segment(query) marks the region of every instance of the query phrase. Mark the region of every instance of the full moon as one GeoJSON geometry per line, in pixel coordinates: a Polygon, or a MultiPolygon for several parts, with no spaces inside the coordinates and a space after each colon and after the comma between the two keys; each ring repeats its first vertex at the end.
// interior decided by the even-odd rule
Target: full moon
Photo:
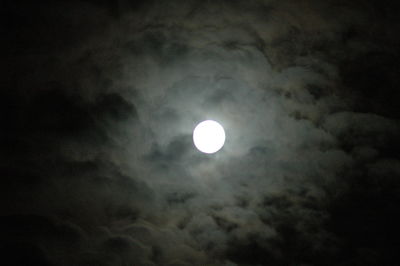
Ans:
{"type": "Polygon", "coordinates": [[[211,120],[207,120],[198,124],[195,128],[193,132],[193,140],[194,144],[199,151],[210,154],[214,153],[218,151],[223,147],[225,140],[225,133],[224,129],[218,122],[211,120]]]}

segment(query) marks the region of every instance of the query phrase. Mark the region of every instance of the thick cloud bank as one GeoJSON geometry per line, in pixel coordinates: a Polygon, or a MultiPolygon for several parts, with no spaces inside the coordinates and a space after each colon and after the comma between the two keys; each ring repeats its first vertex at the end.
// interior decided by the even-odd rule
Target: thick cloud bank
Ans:
{"type": "Polygon", "coordinates": [[[3,36],[6,40],[1,95],[2,143],[0,240],[1,258],[8,265],[138,265],[226,265],[394,265],[400,262],[399,249],[400,141],[400,113],[398,109],[399,40],[396,34],[399,29],[398,8],[393,4],[383,4],[378,1],[234,1],[177,1],[117,2],[68,1],[29,4],[5,4],[8,15],[3,36]],[[212,155],[200,154],[192,144],[192,131],[197,123],[207,119],[218,120],[224,127],[228,137],[222,151],[212,155]]]}

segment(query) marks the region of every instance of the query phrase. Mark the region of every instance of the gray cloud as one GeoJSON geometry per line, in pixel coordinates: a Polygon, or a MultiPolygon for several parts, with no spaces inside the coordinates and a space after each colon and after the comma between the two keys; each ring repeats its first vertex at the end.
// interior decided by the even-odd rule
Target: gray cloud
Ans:
{"type": "Polygon", "coordinates": [[[95,4],[87,1],[55,4],[36,4],[30,12],[26,7],[10,4],[10,12],[15,15],[9,24],[21,34],[8,49],[6,60],[11,71],[4,81],[1,116],[6,129],[2,132],[3,138],[1,193],[6,198],[1,203],[2,251],[11,265],[20,265],[19,256],[29,256],[31,262],[41,265],[387,265],[391,260],[396,261],[397,217],[390,223],[385,220],[397,213],[399,164],[398,147],[399,125],[394,107],[393,93],[395,65],[385,66],[386,60],[367,60],[360,66],[365,75],[371,75],[366,65],[378,62],[391,74],[378,75],[384,94],[369,86],[369,78],[359,79],[356,63],[374,53],[395,54],[397,41],[384,16],[394,11],[374,8],[374,3],[349,3],[305,1],[213,1],[153,1],[135,4],[125,1],[95,4]],[[206,119],[219,120],[227,132],[226,145],[215,155],[201,155],[192,145],[191,134],[196,123],[206,119]],[[372,105],[368,98],[376,95],[377,102],[372,105]]]}

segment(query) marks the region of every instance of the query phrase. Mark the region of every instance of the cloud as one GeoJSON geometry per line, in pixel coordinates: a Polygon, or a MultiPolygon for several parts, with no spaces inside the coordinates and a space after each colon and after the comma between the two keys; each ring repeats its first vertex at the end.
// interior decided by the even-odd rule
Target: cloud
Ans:
{"type": "MultiPolygon", "coordinates": [[[[23,255],[35,264],[52,265],[353,265],[376,265],[395,256],[396,220],[385,222],[396,210],[399,168],[398,145],[399,125],[391,104],[386,108],[380,101],[369,109],[367,97],[373,97],[377,91],[372,89],[365,95],[360,88],[367,84],[354,75],[356,67],[346,68],[346,64],[381,49],[380,39],[369,36],[370,21],[377,16],[373,32],[379,32],[387,23],[367,3],[360,5],[310,1],[217,1],[211,2],[185,1],[103,4],[77,2],[33,5],[31,13],[25,6],[9,5],[14,21],[10,21],[10,29],[20,33],[6,58],[12,73],[5,78],[1,101],[2,139],[4,144],[0,190],[5,199],[1,204],[2,252],[16,264],[23,255]],[[215,119],[225,127],[227,138],[224,148],[215,155],[200,154],[193,147],[191,134],[196,123],[206,119],[215,119]],[[370,262],[364,262],[364,254],[370,254],[370,262]]],[[[389,77],[378,74],[382,87],[392,84],[389,77]]],[[[387,45],[385,53],[393,53],[393,46],[387,45]]],[[[389,73],[396,73],[392,64],[386,68],[389,73]]],[[[382,33],[383,40],[395,40],[382,33]]]]}

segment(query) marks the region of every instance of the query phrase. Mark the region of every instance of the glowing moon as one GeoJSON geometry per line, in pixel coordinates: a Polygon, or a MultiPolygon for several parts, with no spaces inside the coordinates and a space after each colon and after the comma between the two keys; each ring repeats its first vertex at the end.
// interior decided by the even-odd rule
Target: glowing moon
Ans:
{"type": "Polygon", "coordinates": [[[214,153],[218,151],[223,147],[225,140],[225,132],[222,126],[218,122],[211,120],[207,120],[198,124],[195,128],[193,132],[193,140],[194,144],[199,151],[210,154],[214,153]]]}

